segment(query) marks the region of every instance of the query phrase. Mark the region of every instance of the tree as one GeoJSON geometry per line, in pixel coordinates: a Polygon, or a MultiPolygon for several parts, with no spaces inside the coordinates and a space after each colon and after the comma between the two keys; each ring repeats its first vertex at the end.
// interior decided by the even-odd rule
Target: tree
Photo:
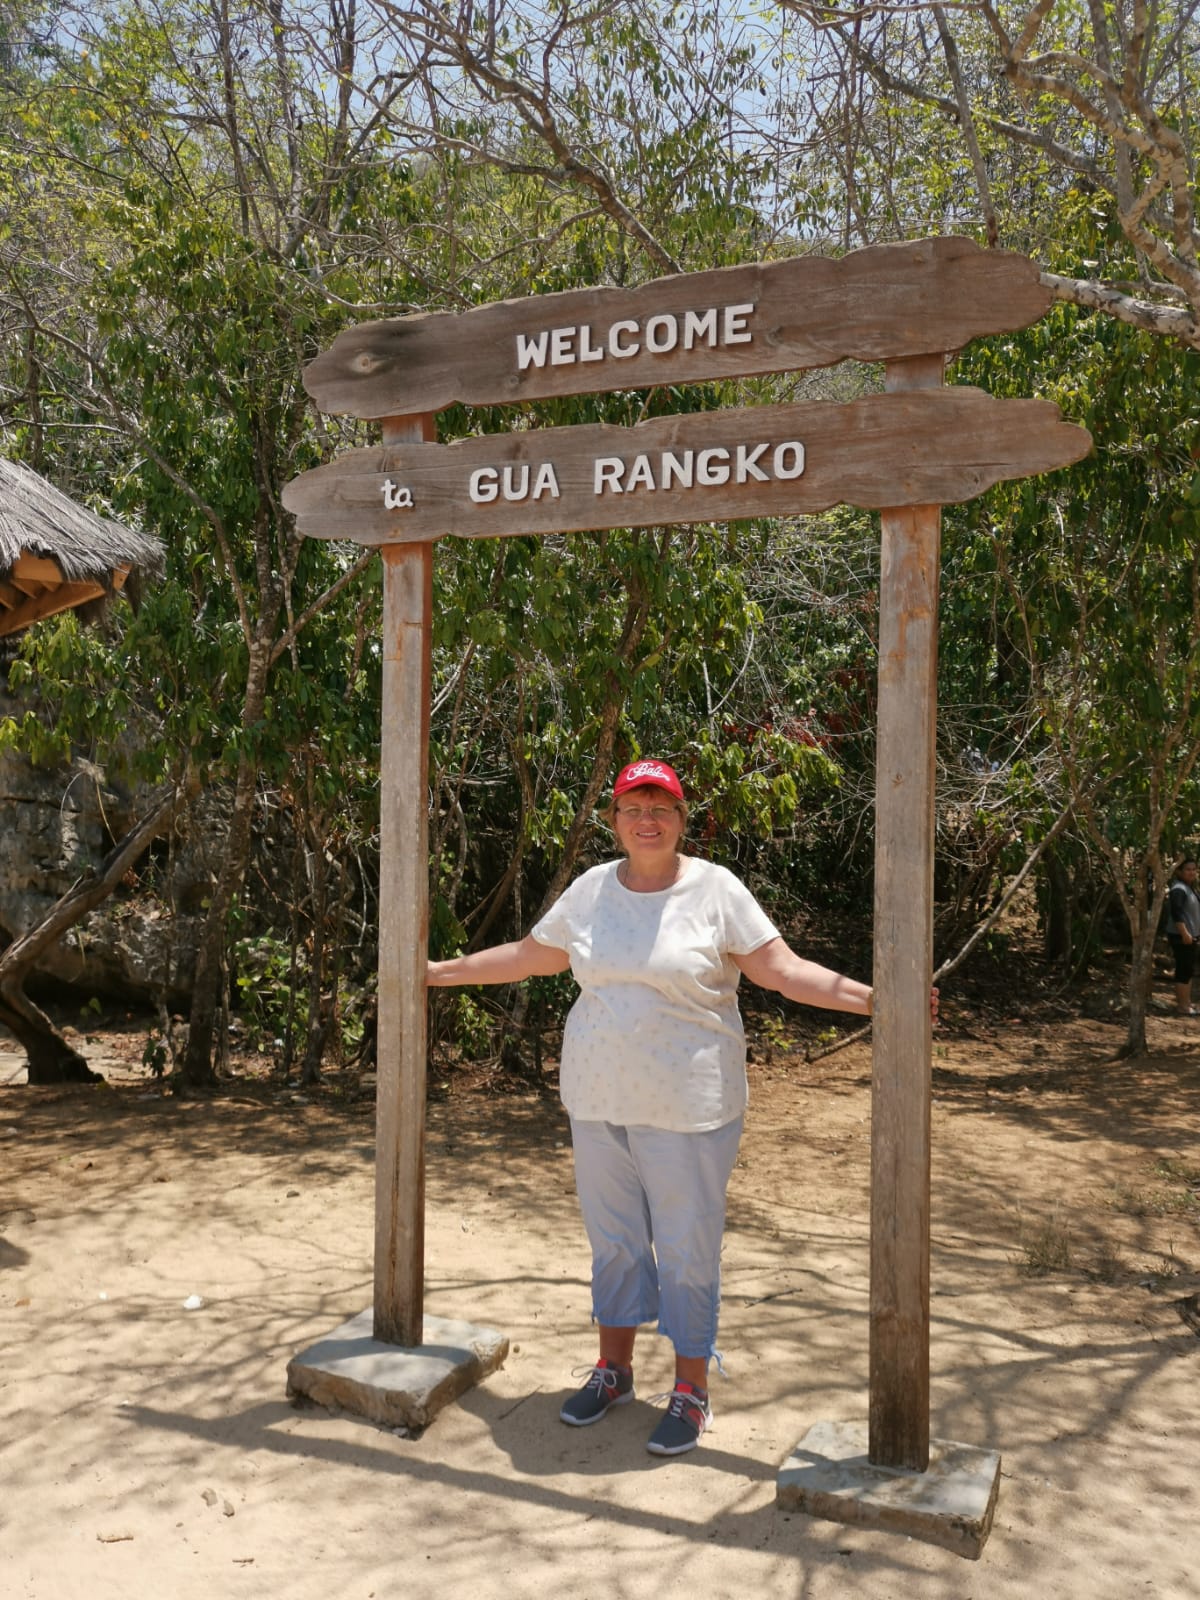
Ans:
{"type": "MultiPolygon", "coordinates": [[[[359,4],[130,0],[96,9],[64,7],[36,50],[0,80],[8,160],[0,166],[0,422],[7,446],[88,488],[92,501],[160,530],[170,548],[169,578],[113,647],[54,629],[28,646],[40,686],[68,725],[110,753],[119,723],[137,722],[146,781],[197,773],[230,794],[230,823],[206,909],[186,1077],[211,1082],[223,992],[273,972],[287,999],[262,1008],[312,1076],[337,1016],[349,882],[363,911],[357,943],[370,949],[379,590],[371,557],[297,537],[279,507],[279,487],[296,472],[361,437],[356,425],[312,415],[298,381],[304,362],[349,320],[571,288],[964,225],[1037,250],[1061,278],[1090,282],[1125,251],[1099,134],[1085,149],[1096,173],[1056,157],[1089,122],[1074,101],[1042,93],[1031,139],[1017,138],[1015,90],[983,72],[994,31],[984,14],[767,9],[743,21],[733,3],[560,5],[372,0],[359,4]],[[292,829],[297,882],[244,891],[265,801],[292,829]],[[932,100],[883,90],[864,53],[900,41],[881,67],[937,87],[932,100]],[[1053,219],[1102,211],[1084,252],[1053,219]],[[983,174],[992,203],[963,213],[964,178],[983,174]]],[[[700,842],[761,876],[781,907],[858,861],[870,799],[875,541],[868,519],[836,516],[794,527],[626,531],[569,540],[443,543],[436,561],[434,936],[441,947],[521,930],[596,842],[592,806],[612,765],[637,749],[670,752],[712,798],[700,842]]],[[[1019,752],[1037,743],[1046,804],[1062,764],[1032,707],[1030,636],[1046,636],[1032,565],[1013,599],[946,664],[945,752],[962,861],[942,865],[948,898],[969,922],[1016,844],[1023,780],[1003,796],[958,758],[973,745],[974,692],[992,644],[1010,677],[991,712],[994,739],[1019,752]]],[[[846,396],[874,381],[868,372],[841,371],[572,402],[528,412],[443,412],[440,436],[535,424],[612,420],[809,393],[846,396]]],[[[1147,93],[1167,126],[1188,85],[1187,29],[1174,40],[1155,22],[1153,60],[1178,64],[1178,94],[1160,73],[1147,93]]],[[[1001,588],[1003,541],[980,536],[970,548],[1001,588]]],[[[1147,247],[1141,263],[1164,308],[1177,287],[1147,247]]],[[[1134,196],[1147,194],[1149,154],[1127,165],[1134,196]]],[[[1063,359],[1088,362],[1088,341],[1073,322],[1063,359]]],[[[1100,708],[1087,747],[1093,773],[1110,710],[1100,708]]],[[[1057,376],[1050,348],[1038,347],[1046,390],[1057,376]]],[[[1166,190],[1137,215],[1153,231],[1166,190]]]]}
{"type": "MultiPolygon", "coordinates": [[[[192,773],[231,786],[230,820],[201,938],[184,1080],[196,1086],[212,1082],[214,1042],[259,793],[271,784],[296,816],[313,904],[305,1071],[314,1072],[331,1001],[321,982],[331,840],[369,827],[371,696],[378,694],[377,587],[360,583],[370,558],[297,537],[279,510],[279,486],[347,430],[326,422],[316,437],[298,379],[305,360],[351,314],[450,300],[586,281],[622,260],[623,233],[574,209],[517,161],[467,171],[460,138],[441,133],[418,179],[395,138],[419,120],[402,114],[400,87],[416,70],[385,71],[368,98],[357,93],[357,17],[335,9],[324,35],[316,8],[286,22],[276,8],[134,4],[83,14],[68,12],[37,73],[14,88],[14,208],[23,224],[5,240],[3,302],[10,383],[2,405],[17,448],[64,460],[63,440],[77,439],[73,473],[106,489],[105,505],[161,529],[169,545],[170,575],[117,646],[84,673],[70,629],[30,640],[30,667],[64,734],[72,727],[110,757],[122,723],[137,723],[142,777],[192,773]],[[365,781],[348,793],[344,778],[357,768],[365,781]]],[[[682,708],[702,679],[721,690],[750,614],[721,535],[621,534],[532,553],[527,577],[511,544],[499,556],[459,547],[438,563],[446,684],[461,686],[442,792],[457,797],[475,760],[511,765],[523,805],[498,812],[499,884],[472,869],[463,889],[484,902],[471,930],[514,912],[519,920],[567,875],[589,835],[592,806],[614,754],[650,716],[666,729],[655,666],[671,653],[682,708]],[[564,741],[587,759],[583,786],[559,781],[564,741]],[[526,882],[532,844],[555,856],[526,882]]],[[[766,764],[739,775],[726,762],[724,786],[752,798],[758,818],[786,813],[809,750],[779,742],[766,764]]],[[[641,136],[623,151],[627,171],[640,170],[662,218],[670,222],[678,128],[661,118],[654,148],[641,136]]],[[[468,830],[449,799],[446,822],[468,854],[489,861],[490,808],[474,806],[468,830]]],[[[716,191],[688,228],[725,216],[704,243],[721,257],[746,216],[721,212],[716,191]]],[[[622,397],[602,413],[633,421],[645,402],[622,397]]],[[[583,78],[581,117],[603,104],[583,78]]],[[[658,409],[710,399],[658,395],[658,409]]],[[[710,177],[697,163],[692,190],[704,194],[710,177]]],[[[450,414],[447,433],[479,423],[450,414]]]]}
{"type": "Polygon", "coordinates": [[[169,548],[169,581],[142,619],[137,658],[112,680],[131,702],[151,683],[142,729],[162,762],[231,778],[230,823],[199,950],[184,1078],[196,1087],[213,1081],[213,1036],[225,974],[230,913],[244,878],[258,785],[264,769],[289,770],[285,744],[274,737],[271,690],[281,677],[321,730],[326,769],[337,771],[337,739],[359,739],[362,723],[335,677],[349,666],[354,627],[334,630],[334,660],[297,642],[316,616],[348,593],[370,559],[300,540],[280,507],[279,490],[312,451],[309,407],[299,381],[304,362],[340,322],[336,291],[389,284],[385,262],[338,281],[352,250],[322,251],[359,217],[395,217],[410,201],[407,179],[376,159],[371,140],[376,111],[355,122],[348,94],[327,94],[305,54],[309,27],[322,25],[348,71],[356,48],[354,9],[308,10],[297,28],[270,4],[233,14],[225,2],[157,7],[131,5],[63,11],[40,70],[12,89],[14,224],[4,242],[2,312],[12,378],[4,410],[17,443],[34,453],[75,434],[92,455],[73,464],[108,481],[108,504],[163,529],[169,548]]]}
{"type": "Polygon", "coordinates": [[[1039,0],[1018,6],[983,0],[977,5],[810,4],[807,0],[779,0],[817,41],[820,115],[830,129],[855,130],[856,145],[890,168],[897,145],[886,133],[892,118],[902,118],[898,150],[924,149],[924,160],[902,192],[920,219],[945,225],[933,204],[939,196],[974,194],[970,212],[953,200],[958,217],[993,243],[1014,244],[1043,260],[1045,281],[1060,300],[1105,313],[1138,328],[1200,350],[1200,265],[1197,261],[1194,104],[1199,21],[1196,0],[1165,7],[1139,0],[1039,0]],[[1054,197],[1083,187],[1106,206],[1115,227],[1101,256],[1062,272],[1055,263],[1050,208],[1054,197]],[[938,135],[938,121],[955,135],[949,147],[938,135]]]}
{"type": "Polygon", "coordinates": [[[964,527],[981,575],[993,573],[992,603],[1008,611],[1010,636],[1028,663],[1028,690],[1038,746],[1050,757],[1058,805],[1067,801],[1096,851],[1128,922],[1132,947],[1125,1054],[1143,1054],[1155,942],[1170,865],[1200,816],[1200,484],[1188,398],[1192,388],[1191,361],[1162,342],[1116,324],[1100,325],[1066,307],[1036,328],[970,354],[962,368],[996,391],[1025,390],[1032,380],[1090,428],[1095,441],[1094,455],[1050,482],[1002,490],[954,520],[964,527]]]}
{"type": "Polygon", "coordinates": [[[487,167],[540,189],[552,203],[553,227],[521,242],[536,263],[563,231],[591,223],[605,246],[595,259],[599,276],[617,281],[746,258],[760,242],[765,221],[758,198],[770,175],[769,161],[746,136],[746,113],[738,98],[757,89],[762,43],[761,31],[726,0],[663,6],[634,0],[605,0],[578,6],[471,0],[452,5],[436,0],[367,0],[384,23],[414,86],[414,96],[393,103],[387,119],[395,134],[438,162],[451,153],[468,169],[487,167]]]}

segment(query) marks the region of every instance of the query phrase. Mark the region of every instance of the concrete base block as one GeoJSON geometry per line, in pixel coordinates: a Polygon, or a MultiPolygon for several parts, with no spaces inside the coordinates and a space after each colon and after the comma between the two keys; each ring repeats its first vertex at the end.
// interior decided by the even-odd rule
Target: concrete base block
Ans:
{"type": "Polygon", "coordinates": [[[346,1410],[377,1423],[423,1429],[444,1406],[502,1366],[510,1349],[507,1337],[493,1329],[428,1315],[423,1318],[421,1347],[406,1348],[377,1341],[373,1335],[373,1312],[370,1307],[292,1359],[287,1368],[287,1396],[304,1396],[322,1406],[346,1410]]]}
{"type": "Polygon", "coordinates": [[[868,1428],[866,1423],[822,1422],[813,1425],[777,1474],[776,1504],[824,1519],[891,1531],[935,1544],[971,1559],[978,1559],[991,1527],[999,1489],[1000,1454],[958,1443],[932,1440],[928,1470],[924,1473],[872,1465],[868,1459],[868,1428]]]}

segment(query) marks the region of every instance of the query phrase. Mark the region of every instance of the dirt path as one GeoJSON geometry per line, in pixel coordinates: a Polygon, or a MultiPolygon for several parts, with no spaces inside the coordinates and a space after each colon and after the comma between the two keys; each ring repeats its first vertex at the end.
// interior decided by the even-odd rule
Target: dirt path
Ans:
{"type": "Polygon", "coordinates": [[[1000,1450],[1004,1468],[995,1530],[978,1564],[905,1539],[784,1515],[774,1507],[775,1472],[812,1421],[866,1415],[869,1059],[860,1046],[819,1064],[754,1068],[752,1115],[732,1189],[721,1341],[730,1378],[715,1381],[716,1426],[692,1456],[660,1464],[643,1450],[654,1416],[643,1400],[669,1383],[669,1351],[651,1334],[640,1345],[639,1401],[590,1430],[565,1430],[555,1416],[573,1368],[590,1359],[586,1258],[573,1196],[566,1126],[553,1101],[452,1097],[429,1112],[428,1310],[503,1328],[513,1342],[507,1366],[412,1439],[285,1401],[286,1360],[371,1300],[373,1118],[368,1102],[230,1099],[204,1105],[167,1099],[98,1042],[92,1053],[115,1087],[29,1091],[0,1056],[0,1594],[7,1600],[201,1600],[242,1595],[258,1600],[523,1600],[535,1597],[927,1597],[931,1600],[1191,1600],[1200,1563],[1200,1337],[1185,1318],[1200,1287],[1200,1027],[1154,1021],[1154,1056],[1134,1068],[1111,1061],[1117,1030],[1080,1021],[1033,1040],[1025,1028],[938,1043],[934,1060],[933,1433],[1000,1450]]]}

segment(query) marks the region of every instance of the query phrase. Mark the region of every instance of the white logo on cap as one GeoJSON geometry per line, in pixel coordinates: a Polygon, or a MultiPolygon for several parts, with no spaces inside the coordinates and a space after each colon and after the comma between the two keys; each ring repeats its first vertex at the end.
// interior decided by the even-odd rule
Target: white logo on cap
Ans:
{"type": "Polygon", "coordinates": [[[626,774],[627,778],[644,777],[666,777],[667,773],[661,764],[653,761],[641,761],[631,766],[626,774]]]}

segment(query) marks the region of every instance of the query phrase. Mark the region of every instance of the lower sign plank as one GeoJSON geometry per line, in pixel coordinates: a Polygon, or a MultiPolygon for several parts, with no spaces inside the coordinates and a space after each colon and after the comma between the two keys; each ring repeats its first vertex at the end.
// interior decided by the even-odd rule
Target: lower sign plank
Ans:
{"type": "Polygon", "coordinates": [[[599,425],[477,436],[447,445],[416,443],[353,451],[288,483],[282,498],[304,534],[373,544],[427,540],[446,534],[468,537],[511,536],[813,513],[843,503],[866,509],[956,503],[975,497],[996,483],[1061,468],[1085,456],[1092,446],[1088,431],[1063,422],[1054,403],[1027,399],[996,399],[974,388],[951,388],[873,395],[851,403],[804,403],[661,417],[629,429],[599,425]]]}

